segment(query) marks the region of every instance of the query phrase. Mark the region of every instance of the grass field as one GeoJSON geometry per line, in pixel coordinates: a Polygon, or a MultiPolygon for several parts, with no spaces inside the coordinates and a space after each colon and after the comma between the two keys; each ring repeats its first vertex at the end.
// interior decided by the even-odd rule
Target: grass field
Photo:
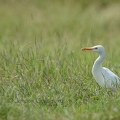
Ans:
{"type": "Polygon", "coordinates": [[[114,94],[104,88],[101,88],[95,81],[91,73],[91,69],[94,61],[98,55],[94,53],[81,51],[81,47],[92,46],[102,44],[106,49],[107,53],[107,57],[103,65],[114,71],[120,77],[120,9],[120,3],[115,1],[115,3],[111,2],[109,3],[102,1],[102,2],[87,4],[86,0],[82,3],[77,0],[75,2],[72,0],[68,1],[62,0],[41,1],[35,0],[26,1],[10,0],[1,0],[0,3],[0,120],[76,120],[120,120],[120,92],[119,88],[114,94]]]}

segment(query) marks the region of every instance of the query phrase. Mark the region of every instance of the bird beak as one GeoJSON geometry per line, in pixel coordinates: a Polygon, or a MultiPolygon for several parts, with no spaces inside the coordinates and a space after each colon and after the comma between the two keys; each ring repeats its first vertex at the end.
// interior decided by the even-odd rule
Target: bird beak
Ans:
{"type": "Polygon", "coordinates": [[[81,51],[89,50],[93,50],[93,48],[91,47],[86,47],[81,49],[83,50],[81,51]]]}

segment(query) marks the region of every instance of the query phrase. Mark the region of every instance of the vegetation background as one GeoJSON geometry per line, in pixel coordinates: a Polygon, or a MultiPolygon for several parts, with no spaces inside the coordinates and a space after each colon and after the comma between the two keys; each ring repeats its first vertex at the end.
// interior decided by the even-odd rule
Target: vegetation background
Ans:
{"type": "Polygon", "coordinates": [[[91,1],[83,0],[0,0],[0,120],[41,120],[93,120],[120,120],[120,91],[119,89],[114,93],[98,86],[91,73],[91,69],[94,61],[98,55],[93,53],[80,51],[82,47],[91,46],[101,44],[105,47],[108,54],[104,65],[114,71],[119,77],[120,75],[120,28],[120,4],[119,0],[89,0],[91,1]]]}

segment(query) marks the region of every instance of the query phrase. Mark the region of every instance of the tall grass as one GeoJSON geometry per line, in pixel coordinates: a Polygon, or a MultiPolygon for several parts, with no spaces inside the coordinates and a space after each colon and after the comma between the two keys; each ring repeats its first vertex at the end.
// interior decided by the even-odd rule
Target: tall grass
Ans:
{"type": "Polygon", "coordinates": [[[26,120],[40,119],[47,120],[59,120],[63,119],[67,120],[80,119],[93,120],[100,119],[104,120],[111,119],[111,120],[120,118],[119,112],[120,108],[120,99],[119,88],[114,94],[104,88],[101,88],[95,81],[91,73],[93,62],[96,59],[97,55],[89,52],[82,52],[81,48],[85,46],[92,46],[98,44],[102,44],[107,49],[107,59],[104,63],[105,66],[110,68],[120,76],[119,69],[120,71],[119,59],[119,41],[120,37],[119,33],[120,29],[120,19],[119,8],[120,4],[109,4],[103,7],[101,4],[91,4],[84,8],[81,3],[77,2],[55,1],[50,2],[46,1],[36,1],[1,1],[0,8],[0,16],[1,20],[0,25],[0,92],[0,119],[7,119],[11,120],[15,119],[26,120]]]}

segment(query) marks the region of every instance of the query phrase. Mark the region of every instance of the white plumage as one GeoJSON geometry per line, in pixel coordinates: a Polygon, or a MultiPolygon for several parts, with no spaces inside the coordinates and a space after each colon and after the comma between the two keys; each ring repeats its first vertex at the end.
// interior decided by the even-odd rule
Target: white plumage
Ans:
{"type": "Polygon", "coordinates": [[[100,86],[108,88],[112,88],[113,89],[119,86],[120,84],[120,78],[107,68],[103,67],[102,68],[102,64],[106,56],[106,53],[104,47],[101,45],[96,45],[98,46],[88,47],[82,48],[83,51],[88,50],[95,52],[96,52],[100,55],[99,56],[95,61],[92,68],[92,73],[96,81],[100,86]]]}

